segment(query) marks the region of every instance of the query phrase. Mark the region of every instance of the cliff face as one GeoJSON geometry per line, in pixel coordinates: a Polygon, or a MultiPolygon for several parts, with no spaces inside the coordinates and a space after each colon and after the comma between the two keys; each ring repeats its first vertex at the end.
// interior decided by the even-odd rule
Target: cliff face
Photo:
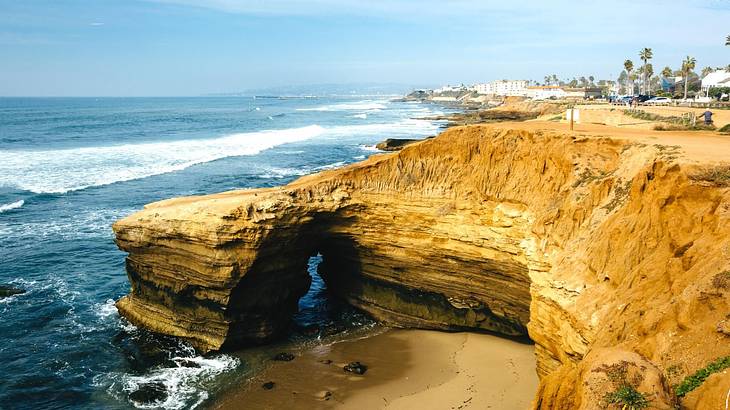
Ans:
{"type": "Polygon", "coordinates": [[[535,341],[541,385],[535,404],[541,408],[591,408],[601,402],[616,382],[608,368],[641,369],[641,378],[630,378],[659,408],[672,401],[668,386],[717,357],[730,354],[730,338],[717,327],[729,312],[727,289],[716,279],[730,269],[730,190],[689,179],[697,167],[680,164],[665,147],[645,146],[607,138],[590,138],[473,126],[452,129],[436,138],[338,170],[312,175],[281,188],[238,191],[158,202],[114,225],[119,247],[128,252],[127,267],[133,291],[118,302],[119,311],[132,322],[160,333],[183,337],[205,351],[264,341],[282,332],[310,282],[305,267],[309,256],[319,251],[324,256],[320,270],[330,289],[384,322],[403,327],[488,330],[508,335],[526,335],[535,341]]]}

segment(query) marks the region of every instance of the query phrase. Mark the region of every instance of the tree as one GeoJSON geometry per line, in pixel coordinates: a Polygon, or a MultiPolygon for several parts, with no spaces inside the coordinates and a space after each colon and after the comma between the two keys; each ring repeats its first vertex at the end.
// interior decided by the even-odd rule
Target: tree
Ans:
{"type": "Polygon", "coordinates": [[[687,96],[689,81],[689,76],[692,71],[696,66],[696,59],[688,55],[682,63],[682,68],[684,84],[684,98],[686,101],[687,96]]]}
{"type": "Polygon", "coordinates": [[[591,86],[594,86],[595,85],[594,80],[595,82],[595,77],[592,75],[591,74],[588,78],[589,81],[591,86]]]}
{"type": "Polygon", "coordinates": [[[701,72],[701,77],[705,77],[709,74],[715,71],[714,70],[712,67],[704,67],[701,72]]]}
{"type": "Polygon", "coordinates": [[[645,92],[647,94],[651,94],[651,79],[654,74],[653,64],[649,63],[644,66],[644,68],[643,72],[646,83],[645,92]]]}
{"type": "Polygon", "coordinates": [[[647,90],[647,79],[651,77],[646,75],[646,67],[649,60],[653,58],[653,53],[651,48],[643,48],[639,53],[639,57],[644,63],[644,69],[642,75],[642,83],[645,93],[647,90]]]}
{"type": "Polygon", "coordinates": [[[665,66],[665,67],[661,72],[662,77],[667,78],[672,77],[673,72],[669,66],[665,66]]]}
{"type": "Polygon", "coordinates": [[[729,34],[726,38],[725,46],[726,44],[726,46],[730,46],[730,36],[729,34]]]}
{"type": "Polygon", "coordinates": [[[629,83],[627,83],[627,87],[630,91],[628,92],[633,95],[633,90],[632,73],[634,66],[633,62],[632,61],[627,59],[624,63],[624,67],[627,73],[627,78],[629,81],[629,83]]]}

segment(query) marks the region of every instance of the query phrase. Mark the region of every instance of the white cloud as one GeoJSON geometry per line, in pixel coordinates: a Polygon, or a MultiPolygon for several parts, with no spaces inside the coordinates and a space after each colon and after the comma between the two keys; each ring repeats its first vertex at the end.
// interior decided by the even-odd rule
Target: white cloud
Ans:
{"type": "Polygon", "coordinates": [[[106,24],[102,22],[92,22],[91,24],[90,22],[90,26],[98,27],[99,26],[103,26],[106,24]]]}

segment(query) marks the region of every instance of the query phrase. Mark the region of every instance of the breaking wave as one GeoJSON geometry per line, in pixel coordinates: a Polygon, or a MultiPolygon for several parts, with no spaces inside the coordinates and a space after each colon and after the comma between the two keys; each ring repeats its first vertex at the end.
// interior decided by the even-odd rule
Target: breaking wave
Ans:
{"type": "Polygon", "coordinates": [[[20,200],[11,203],[0,205],[0,213],[1,213],[22,207],[25,204],[24,200],[20,200]]]}
{"type": "Polygon", "coordinates": [[[233,134],[218,138],[160,142],[101,147],[88,147],[68,149],[37,151],[0,151],[0,185],[38,193],[61,193],[126,181],[182,170],[194,165],[234,156],[253,155],[282,144],[306,140],[320,135],[325,129],[316,125],[306,127],[233,134]]]}

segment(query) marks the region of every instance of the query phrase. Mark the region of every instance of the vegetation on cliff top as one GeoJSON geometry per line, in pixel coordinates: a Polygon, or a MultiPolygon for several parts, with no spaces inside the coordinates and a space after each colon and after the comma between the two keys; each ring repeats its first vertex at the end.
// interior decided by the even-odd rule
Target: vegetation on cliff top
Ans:
{"type": "Polygon", "coordinates": [[[722,166],[708,167],[704,168],[700,171],[689,176],[694,182],[702,182],[710,184],[717,187],[726,187],[730,186],[730,165],[720,165],[722,166]]]}
{"type": "Polygon", "coordinates": [[[730,367],[730,356],[726,356],[718,359],[691,375],[686,377],[676,388],[675,392],[678,397],[682,397],[702,385],[707,378],[712,374],[723,370],[730,367]]]}

